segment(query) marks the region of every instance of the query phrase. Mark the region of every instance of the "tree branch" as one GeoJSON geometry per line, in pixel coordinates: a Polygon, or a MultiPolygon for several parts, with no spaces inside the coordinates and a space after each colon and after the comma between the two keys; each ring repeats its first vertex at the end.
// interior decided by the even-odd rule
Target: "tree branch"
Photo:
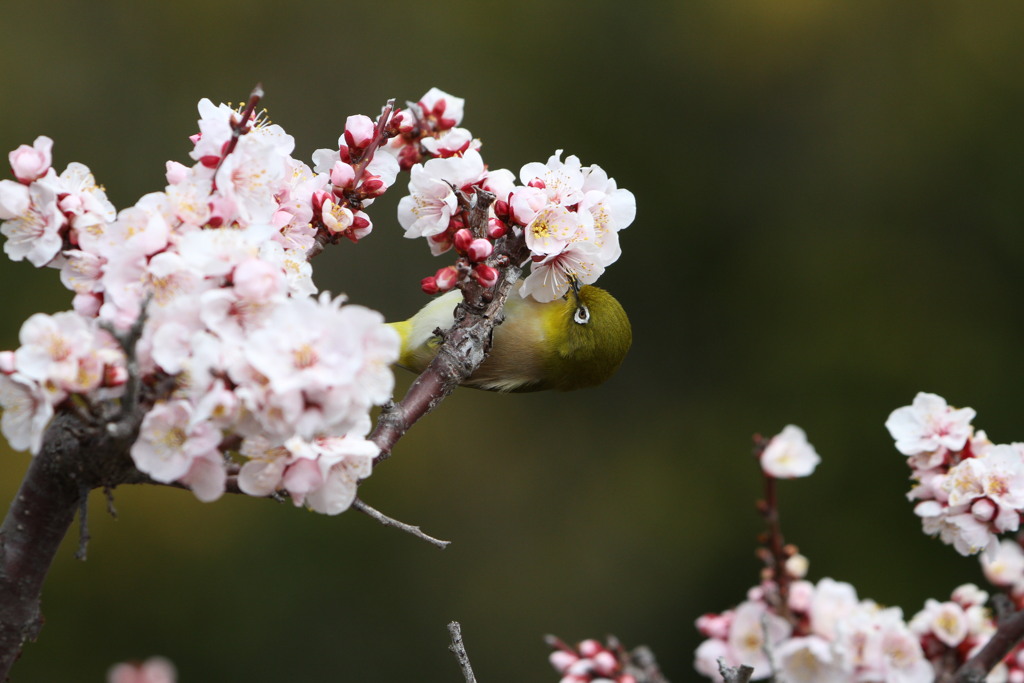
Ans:
{"type": "Polygon", "coordinates": [[[127,452],[127,444],[73,412],[61,412],[54,419],[46,433],[41,451],[33,460],[0,528],[0,680],[5,680],[27,639],[35,640],[41,626],[40,599],[42,585],[59,547],[78,510],[83,507],[90,489],[105,486],[112,487],[129,480],[136,472],[127,452]]]}
{"type": "Polygon", "coordinates": [[[1001,621],[996,632],[984,647],[961,667],[956,673],[955,678],[956,683],[983,683],[988,673],[1005,658],[1008,653],[1024,638],[1024,610],[1015,613],[1001,621]]]}
{"type": "Polygon", "coordinates": [[[459,664],[465,683],[477,683],[462,638],[461,627],[458,621],[452,621],[448,625],[451,641],[449,648],[454,654],[459,664]]]}
{"type": "MultiPolygon", "coordinates": [[[[369,438],[380,447],[381,452],[375,461],[375,465],[389,457],[395,444],[413,424],[431,411],[463,381],[471,375],[485,359],[490,347],[493,328],[499,321],[501,311],[515,283],[520,279],[522,272],[521,265],[530,257],[523,234],[510,234],[500,240],[487,264],[501,268],[499,279],[492,289],[483,287],[471,279],[463,287],[464,302],[457,308],[455,325],[446,333],[437,354],[430,364],[414,382],[400,403],[386,406],[369,438]]],[[[472,218],[486,220],[486,208],[494,198],[492,194],[477,192],[490,197],[479,201],[472,218]]]]}
{"type": "Polygon", "coordinates": [[[404,523],[390,517],[370,506],[357,497],[352,504],[353,508],[374,519],[385,526],[393,527],[413,535],[434,545],[442,549],[446,548],[451,542],[435,538],[423,532],[419,526],[415,526],[404,523]]]}

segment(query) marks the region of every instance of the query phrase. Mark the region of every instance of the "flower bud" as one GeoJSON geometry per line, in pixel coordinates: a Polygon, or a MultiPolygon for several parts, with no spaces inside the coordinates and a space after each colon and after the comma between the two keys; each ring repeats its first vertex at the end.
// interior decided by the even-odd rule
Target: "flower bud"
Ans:
{"type": "Polygon", "coordinates": [[[103,299],[99,295],[92,293],[77,293],[73,299],[72,305],[75,312],[84,317],[96,317],[103,303],[103,299]]]}
{"type": "Polygon", "coordinates": [[[104,366],[103,377],[103,386],[110,387],[115,387],[124,385],[128,380],[128,372],[126,368],[120,365],[108,365],[104,366]]]}
{"type": "Polygon", "coordinates": [[[473,240],[473,236],[471,231],[465,228],[457,230],[454,234],[453,241],[456,250],[460,253],[465,254],[469,246],[473,240]]]}
{"type": "Polygon", "coordinates": [[[438,270],[435,275],[436,283],[439,291],[448,291],[454,287],[457,281],[458,275],[456,269],[452,266],[448,266],[438,270]]]}
{"type": "Polygon", "coordinates": [[[592,658],[599,652],[603,651],[604,649],[600,642],[594,639],[588,639],[579,643],[578,648],[577,648],[581,655],[588,658],[592,658]]]}
{"type": "Polygon", "coordinates": [[[422,279],[420,285],[423,292],[429,295],[437,294],[440,291],[435,277],[430,276],[422,279]]]}
{"type": "Polygon", "coordinates": [[[561,650],[556,650],[549,655],[549,661],[555,670],[560,673],[565,673],[571,665],[579,659],[575,654],[561,650]]]}
{"type": "Polygon", "coordinates": [[[335,187],[346,188],[350,187],[354,179],[354,169],[348,164],[339,160],[333,166],[330,172],[330,178],[331,182],[335,187]]]}
{"type": "Polygon", "coordinates": [[[987,498],[980,498],[975,501],[971,507],[971,513],[976,519],[982,522],[990,522],[994,520],[999,510],[994,502],[987,498]]]}
{"type": "Polygon", "coordinates": [[[15,355],[14,351],[6,350],[8,351],[0,351],[0,373],[9,375],[15,372],[15,355]]]}
{"type": "Polygon", "coordinates": [[[801,579],[806,576],[809,566],[809,560],[804,556],[800,554],[794,554],[785,561],[785,570],[788,575],[797,579],[801,579]]]}
{"type": "Polygon", "coordinates": [[[13,173],[18,180],[26,185],[46,174],[52,163],[51,152],[53,140],[45,136],[38,136],[32,147],[23,144],[9,153],[9,160],[13,173]]]}
{"type": "Polygon", "coordinates": [[[374,198],[383,194],[387,189],[387,187],[382,179],[376,176],[368,176],[360,185],[360,189],[365,196],[369,198],[374,198]]]}
{"type": "Polygon", "coordinates": [[[487,235],[490,239],[495,240],[505,235],[507,231],[507,225],[501,220],[492,217],[488,220],[487,235]]]}
{"type": "Polygon", "coordinates": [[[166,179],[169,185],[173,185],[177,184],[185,180],[188,176],[189,168],[179,162],[171,161],[166,161],[166,179]]]}
{"type": "Polygon", "coordinates": [[[492,287],[498,281],[498,273],[497,269],[482,263],[475,265],[472,273],[475,280],[483,287],[492,287]]]}
{"type": "Polygon", "coordinates": [[[493,250],[493,245],[489,240],[481,238],[472,240],[466,249],[466,254],[470,261],[475,263],[483,261],[489,257],[493,250]]]}
{"type": "Polygon", "coordinates": [[[375,126],[372,120],[368,117],[364,115],[354,115],[348,117],[345,128],[344,137],[349,147],[360,149],[365,148],[373,138],[375,131],[375,126]]]}
{"type": "Polygon", "coordinates": [[[617,658],[610,651],[604,650],[594,655],[592,659],[594,666],[596,672],[604,676],[611,676],[618,668],[619,664],[617,658]]]}
{"type": "Polygon", "coordinates": [[[508,220],[510,215],[510,207],[507,201],[503,200],[496,200],[493,205],[495,216],[503,222],[508,220]]]}

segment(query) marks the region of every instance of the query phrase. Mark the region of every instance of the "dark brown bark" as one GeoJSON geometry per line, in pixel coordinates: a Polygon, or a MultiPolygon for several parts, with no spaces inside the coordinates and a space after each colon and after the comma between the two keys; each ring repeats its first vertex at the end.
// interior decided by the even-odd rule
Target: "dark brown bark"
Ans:
{"type": "Polygon", "coordinates": [[[44,620],[39,607],[42,585],[61,543],[74,519],[75,513],[83,508],[90,490],[99,487],[110,487],[140,478],[127,455],[129,440],[114,437],[100,425],[87,422],[76,414],[60,413],[54,419],[47,431],[41,452],[33,458],[20,488],[0,529],[0,678],[6,679],[25,642],[36,638],[44,620]]]}

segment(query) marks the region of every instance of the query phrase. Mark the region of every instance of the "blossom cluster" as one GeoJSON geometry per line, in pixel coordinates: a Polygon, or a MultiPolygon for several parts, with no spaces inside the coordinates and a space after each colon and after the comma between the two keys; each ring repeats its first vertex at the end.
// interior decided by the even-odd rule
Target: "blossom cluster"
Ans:
{"type": "MultiPolygon", "coordinates": [[[[907,620],[899,607],[887,607],[859,597],[853,585],[826,578],[814,583],[806,579],[809,562],[792,547],[784,545],[777,521],[774,479],[781,477],[806,476],[820,460],[802,430],[791,425],[761,446],[758,454],[769,492],[761,506],[769,525],[761,555],[766,561],[760,584],[748,590],[746,600],[733,609],[701,616],[695,624],[705,638],[695,653],[695,669],[709,678],[721,681],[720,664],[731,668],[743,665],[754,668],[752,681],[772,677],[792,683],[852,683],[863,681],[886,683],[928,683],[952,674],[983,648],[997,631],[996,621],[986,605],[989,595],[971,583],[956,588],[947,601],[927,600],[923,608],[907,620]]],[[[941,398],[921,393],[912,407],[895,411],[887,424],[901,449],[923,468],[933,456],[937,461],[956,454],[973,459],[984,459],[983,438],[973,434],[969,424],[974,411],[950,409],[941,398]],[[976,454],[963,455],[972,445],[980,448],[976,454]]],[[[1004,541],[993,555],[982,560],[984,572],[993,584],[1007,590],[1020,604],[1024,603],[1024,549],[1016,542],[1004,541]]],[[[988,683],[1024,683],[1024,650],[1018,647],[987,675],[988,683]]]]}
{"type": "Polygon", "coordinates": [[[518,178],[508,169],[489,170],[479,151],[481,145],[462,127],[463,100],[434,89],[423,98],[390,144],[397,147],[400,164],[410,166],[409,194],[399,202],[398,218],[408,238],[425,237],[434,256],[454,249],[460,259],[421,281],[426,293],[446,292],[468,277],[487,287],[494,283],[498,272],[487,261],[493,250],[495,240],[511,232],[523,235],[530,253],[531,271],[518,290],[521,296],[547,302],[565,295],[572,283],[591,284],[621,255],[618,232],[632,223],[636,213],[635,199],[630,191],[621,188],[597,165],[583,166],[575,155],[562,160],[559,150],[544,163],[534,162],[522,166],[518,178]],[[468,228],[464,211],[475,203],[478,191],[490,192],[496,199],[489,209],[486,234],[476,234],[468,228]]]}
{"type": "Polygon", "coordinates": [[[907,457],[915,485],[908,494],[908,499],[918,501],[913,510],[922,520],[923,531],[936,536],[965,556],[983,551],[992,556],[998,549],[998,534],[1018,530],[1024,506],[1024,443],[993,444],[981,430],[976,432],[971,424],[976,412],[970,408],[954,409],[940,396],[922,392],[917,394],[912,404],[893,411],[885,424],[895,442],[896,449],[907,457]]]}
{"type": "MultiPolygon", "coordinates": [[[[990,611],[983,606],[989,595],[970,583],[958,587],[948,602],[928,601],[923,609],[906,622],[899,607],[884,607],[873,601],[859,598],[853,585],[824,578],[815,584],[802,579],[791,582],[785,605],[777,603],[777,587],[769,581],[750,590],[745,603],[719,614],[707,614],[697,619],[697,627],[707,639],[696,650],[695,667],[699,673],[719,681],[719,658],[728,666],[748,665],[754,669],[752,680],[761,680],[774,674],[790,683],[853,683],[857,681],[875,681],[887,683],[932,683],[941,667],[958,666],[983,646],[996,630],[990,611]]],[[[991,683],[1007,680],[1007,666],[1000,666],[986,679],[991,683]]]]}
{"type": "Polygon", "coordinates": [[[549,654],[549,662],[562,677],[559,683],[637,683],[637,677],[627,671],[629,667],[629,656],[619,644],[613,643],[605,645],[594,639],[585,640],[572,647],[558,639],[549,636],[548,641],[556,648],[549,654]]]}
{"type": "Polygon", "coordinates": [[[13,447],[39,453],[48,420],[68,400],[87,406],[122,396],[127,379],[126,354],[111,332],[128,330],[145,314],[145,324],[134,347],[145,412],[131,455],[137,468],[159,483],[184,482],[203,501],[222,495],[232,460],[241,491],[257,496],[285,490],[296,503],[327,514],[345,510],[354,498],[356,481],[368,475],[378,448],[365,438],[370,428],[369,410],[390,398],[399,339],[378,313],[317,292],[307,256],[317,240],[360,239],[373,227],[362,210],[394,182],[399,167],[394,153],[375,153],[399,117],[386,109],[376,123],[365,116],[349,117],[337,150],[317,150],[314,169],[293,158],[294,139],[247,108],[245,115],[205,99],[199,103],[199,133],[193,136],[192,166],[168,161],[166,189],[145,195],[132,207],[116,212],[86,166],[73,162],[59,175],[52,166],[52,141],[43,136],[9,154],[15,180],[0,181],[0,215],[5,252],[13,259],[60,269],[61,281],[74,293],[73,310],[54,315],[36,314],[22,326],[19,349],[0,354],[0,400],[3,432],[13,447]]]}

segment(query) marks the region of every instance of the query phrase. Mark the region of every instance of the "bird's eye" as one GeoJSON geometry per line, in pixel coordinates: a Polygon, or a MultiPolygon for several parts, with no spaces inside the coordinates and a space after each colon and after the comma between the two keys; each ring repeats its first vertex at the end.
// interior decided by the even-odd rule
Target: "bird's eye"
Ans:
{"type": "Polygon", "coordinates": [[[588,323],[590,319],[590,313],[587,306],[580,304],[576,309],[574,315],[574,321],[579,324],[584,325],[588,323]]]}

